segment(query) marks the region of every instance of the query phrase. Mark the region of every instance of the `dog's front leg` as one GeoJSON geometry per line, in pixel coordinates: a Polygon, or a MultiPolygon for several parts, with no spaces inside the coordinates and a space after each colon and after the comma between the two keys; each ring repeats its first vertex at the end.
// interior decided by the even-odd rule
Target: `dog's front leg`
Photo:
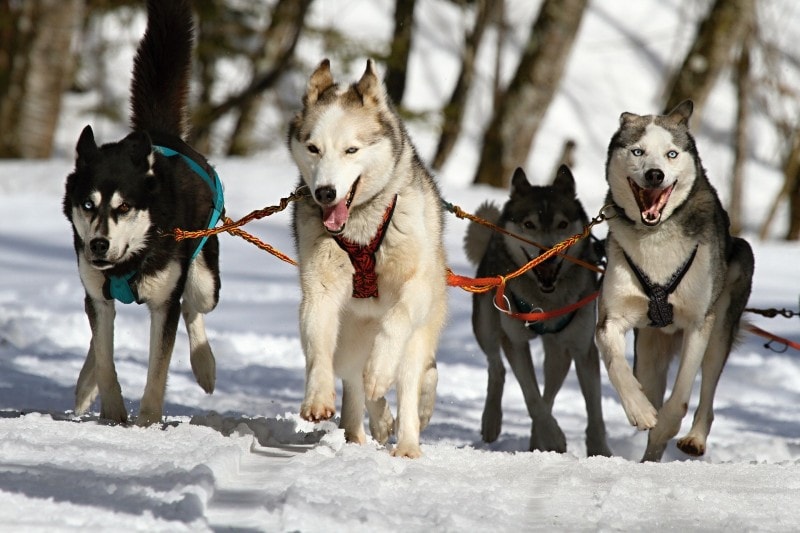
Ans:
{"type": "Polygon", "coordinates": [[[302,347],[306,358],[306,370],[305,393],[300,412],[301,418],[311,421],[329,420],[335,413],[335,380],[333,358],[336,345],[340,319],[339,315],[340,307],[331,303],[329,308],[324,308],[323,300],[330,300],[325,293],[313,291],[311,293],[304,291],[300,309],[300,335],[302,347]]]}
{"type": "Polygon", "coordinates": [[[148,426],[161,420],[168,371],[175,340],[180,313],[180,304],[177,300],[168,302],[162,305],[153,305],[150,309],[151,316],[149,361],[147,379],[141,402],[139,414],[135,423],[140,426],[148,426]]]}
{"type": "Polygon", "coordinates": [[[625,338],[626,330],[622,317],[611,317],[605,311],[601,301],[598,325],[596,329],[596,342],[605,364],[610,381],[619,394],[625,412],[630,424],[641,430],[651,429],[657,424],[657,412],[643,392],[640,384],[634,376],[625,356],[625,338]]]}
{"type": "Polygon", "coordinates": [[[127,412],[125,408],[113,360],[115,307],[113,301],[93,299],[87,295],[85,303],[86,310],[92,333],[92,337],[86,362],[81,372],[76,389],[76,413],[82,408],[88,408],[94,387],[92,380],[96,380],[101,400],[101,418],[120,423],[127,423],[127,412]],[[93,374],[90,367],[93,362],[93,374]]]}

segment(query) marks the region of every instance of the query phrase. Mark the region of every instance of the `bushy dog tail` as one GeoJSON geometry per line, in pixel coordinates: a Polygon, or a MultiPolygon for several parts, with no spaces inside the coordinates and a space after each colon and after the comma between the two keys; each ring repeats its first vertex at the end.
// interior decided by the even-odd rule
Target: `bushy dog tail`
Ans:
{"type": "MultiPolygon", "coordinates": [[[[464,239],[464,250],[467,257],[472,263],[476,265],[480,263],[485,253],[492,235],[492,230],[476,222],[470,222],[464,239]]],[[[500,217],[501,211],[494,203],[487,201],[480,205],[475,214],[478,217],[492,223],[497,223],[500,217]]]]}
{"type": "Polygon", "coordinates": [[[139,45],[135,59],[131,87],[132,129],[139,131],[158,131],[184,138],[187,125],[187,104],[193,42],[193,20],[190,0],[147,0],[147,29],[139,45]]]}

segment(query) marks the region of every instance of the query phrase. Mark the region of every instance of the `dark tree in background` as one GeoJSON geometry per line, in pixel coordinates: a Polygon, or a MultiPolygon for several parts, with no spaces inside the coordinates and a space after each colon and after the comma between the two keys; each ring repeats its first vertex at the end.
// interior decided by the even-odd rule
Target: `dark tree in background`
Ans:
{"type": "Polygon", "coordinates": [[[46,158],[51,156],[55,130],[60,112],[62,95],[71,83],[74,63],[73,37],[78,33],[84,12],[83,0],[28,0],[21,2],[10,0],[0,0],[0,157],[46,158]]]}
{"type": "Polygon", "coordinates": [[[397,106],[401,105],[405,89],[408,64],[413,38],[413,23],[416,0],[396,0],[395,5],[393,37],[389,54],[386,60],[387,72],[384,80],[389,97],[397,106]]]}
{"type": "Polygon", "coordinates": [[[587,0],[544,0],[531,30],[517,70],[500,101],[499,105],[484,134],[480,158],[474,182],[506,188],[514,168],[525,164],[539,126],[557,89],[587,4],[587,0]]]}
{"type": "Polygon", "coordinates": [[[461,132],[463,118],[470,90],[475,73],[475,61],[484,33],[492,18],[502,14],[502,0],[497,1],[487,0],[475,0],[475,20],[472,30],[466,35],[462,54],[461,69],[449,101],[442,110],[442,126],[439,141],[431,165],[434,170],[439,170],[443,167],[458,139],[461,132]]]}

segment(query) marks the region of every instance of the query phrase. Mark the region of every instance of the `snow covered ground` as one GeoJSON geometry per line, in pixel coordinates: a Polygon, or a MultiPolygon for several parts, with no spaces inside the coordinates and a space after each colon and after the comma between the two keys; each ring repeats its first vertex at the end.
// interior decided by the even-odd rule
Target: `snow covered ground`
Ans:
{"type": "MultiPolygon", "coordinates": [[[[762,339],[748,334],[730,357],[717,394],[715,421],[706,457],[691,460],[670,444],[662,464],[638,464],[647,437],[630,427],[603,369],[603,405],[613,458],[586,458],[583,442],[585,412],[574,372],[569,375],[553,410],[567,436],[569,452],[563,455],[526,452],[531,424],[511,372],[506,382],[503,431],[497,443],[485,446],[478,435],[486,385],[485,360],[470,332],[470,296],[456,288],[449,291],[450,318],[440,345],[438,399],[432,423],[422,434],[424,458],[398,460],[376,444],[347,445],[335,421],[314,425],[297,417],[303,391],[303,358],[297,334],[297,308],[300,296],[296,270],[232,236],[221,236],[223,283],[220,306],[206,320],[217,359],[217,390],[209,397],[194,383],[188,359],[188,341],[181,327],[174,354],[166,401],[167,420],[160,428],[113,427],[98,423],[96,414],[79,419],[71,415],[73,388],[90,339],[69,229],[60,209],[63,183],[73,164],[67,155],[46,162],[0,161],[0,461],[0,528],[4,531],[220,530],[303,531],[734,530],[796,530],[800,515],[800,352],[767,350],[762,339]]],[[[555,101],[526,169],[537,184],[546,180],[566,135],[578,140],[577,188],[590,215],[600,208],[605,190],[602,167],[607,143],[622,111],[656,112],[665,66],[685,45],[693,31],[680,27],[682,2],[614,2],[593,3],[583,25],[561,92],[555,101]]],[[[748,171],[747,221],[757,263],[751,307],[798,309],[798,243],[758,242],[753,234],[779,184],[774,139],[759,121],[748,171]]],[[[276,202],[291,191],[297,175],[283,148],[242,159],[213,159],[226,186],[227,211],[235,218],[276,202]]],[[[425,2],[420,7],[422,42],[412,67],[409,105],[425,111],[446,96],[454,74],[457,39],[434,30],[457,18],[449,2],[425,2]]],[[[146,371],[148,323],[145,308],[118,307],[116,342],[117,369],[128,408],[137,413],[146,371]]],[[[486,102],[475,103],[467,136],[439,178],[445,199],[471,211],[486,197],[502,202],[506,192],[468,186],[476,160],[475,146],[486,102]]],[[[724,198],[731,159],[728,142],[732,104],[730,90],[722,85],[709,103],[698,139],[706,168],[724,198]]],[[[314,17],[363,26],[371,10],[386,18],[392,1],[337,5],[318,2],[314,17]]],[[[247,226],[247,230],[294,256],[286,212],[247,226]]],[[[472,273],[460,247],[467,223],[451,217],[447,222],[448,263],[458,273],[472,273]]],[[[800,342],[798,319],[749,317],[757,326],[800,342]]],[[[85,119],[68,110],[60,134],[63,154],[69,154],[85,119]]],[[[423,126],[410,128],[424,158],[432,154],[432,134],[423,126]]],[[[510,4],[524,16],[533,16],[535,9],[522,1],[510,4]]],[[[367,28],[384,39],[390,27],[372,23],[367,28]]],[[[534,342],[535,363],[541,366],[541,348],[534,342]]],[[[305,42],[305,54],[325,53],[305,42]]],[[[681,432],[688,430],[696,396],[681,432]]]]}

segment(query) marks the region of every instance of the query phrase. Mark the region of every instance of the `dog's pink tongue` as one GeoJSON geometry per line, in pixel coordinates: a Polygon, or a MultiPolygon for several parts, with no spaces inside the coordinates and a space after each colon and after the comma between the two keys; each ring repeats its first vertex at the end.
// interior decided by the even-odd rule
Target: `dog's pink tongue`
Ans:
{"type": "Polygon", "coordinates": [[[324,225],[329,231],[334,232],[340,231],[348,219],[349,211],[345,199],[332,207],[324,207],[322,216],[324,225]]]}

